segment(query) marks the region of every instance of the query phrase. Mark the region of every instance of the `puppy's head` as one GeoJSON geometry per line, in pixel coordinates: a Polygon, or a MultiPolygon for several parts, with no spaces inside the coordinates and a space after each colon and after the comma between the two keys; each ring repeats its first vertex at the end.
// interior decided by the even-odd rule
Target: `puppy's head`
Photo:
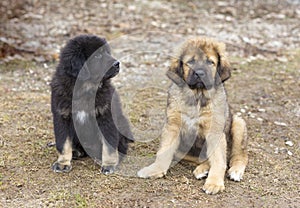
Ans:
{"type": "Polygon", "coordinates": [[[82,81],[99,81],[106,80],[115,76],[119,71],[119,67],[120,63],[114,58],[111,55],[110,47],[109,46],[105,39],[92,35],[80,35],[70,40],[67,44],[62,50],[60,57],[60,63],[64,71],[67,75],[72,77],[77,78],[82,81]]]}
{"type": "Polygon", "coordinates": [[[187,41],[183,45],[179,53],[178,57],[171,60],[171,65],[167,73],[168,77],[179,86],[186,84],[192,89],[206,89],[208,90],[215,86],[219,85],[223,82],[230,78],[230,65],[227,59],[224,54],[225,52],[225,44],[217,42],[211,39],[205,38],[195,38],[187,41]]]}

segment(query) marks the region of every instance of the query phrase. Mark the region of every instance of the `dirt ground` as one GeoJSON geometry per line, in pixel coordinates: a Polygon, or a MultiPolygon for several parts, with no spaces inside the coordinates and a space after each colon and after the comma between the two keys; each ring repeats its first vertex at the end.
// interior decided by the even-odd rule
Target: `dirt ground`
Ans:
{"type": "Polygon", "coordinates": [[[77,1],[24,1],[15,0],[0,2],[0,56],[1,60],[0,71],[0,207],[211,207],[300,207],[300,55],[300,4],[299,0],[279,1],[196,1],[163,0],[159,1],[77,1]],[[157,149],[162,126],[165,120],[166,91],[170,82],[164,75],[174,48],[187,38],[206,35],[227,43],[228,54],[233,67],[232,76],[226,84],[230,104],[234,113],[238,113],[247,121],[249,140],[249,162],[242,182],[225,181],[225,192],[215,195],[206,195],[201,189],[205,181],[195,179],[192,173],[194,166],[183,161],[173,166],[165,177],[160,179],[140,179],[135,176],[136,171],[153,160],[157,149]],[[73,161],[73,170],[67,174],[53,173],[50,167],[57,158],[56,148],[51,145],[54,141],[52,118],[50,110],[50,97],[49,84],[57,63],[59,50],[69,38],[81,33],[91,33],[106,37],[113,48],[113,54],[122,61],[121,72],[114,80],[124,105],[124,110],[130,119],[137,142],[130,147],[128,158],[121,167],[118,173],[107,176],[101,174],[98,166],[89,158],[73,161]]]}

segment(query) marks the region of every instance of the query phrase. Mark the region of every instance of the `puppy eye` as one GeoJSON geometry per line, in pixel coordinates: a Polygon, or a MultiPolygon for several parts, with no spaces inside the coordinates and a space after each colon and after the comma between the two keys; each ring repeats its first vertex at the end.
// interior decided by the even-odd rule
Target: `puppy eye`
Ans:
{"type": "Polygon", "coordinates": [[[192,65],[195,64],[195,59],[193,59],[195,58],[191,59],[188,61],[187,62],[188,65],[192,65]]]}
{"type": "Polygon", "coordinates": [[[207,60],[207,64],[211,65],[215,65],[215,64],[212,60],[208,59],[207,60]]]}
{"type": "Polygon", "coordinates": [[[96,59],[101,59],[102,58],[102,54],[98,54],[96,55],[95,56],[96,59]]]}

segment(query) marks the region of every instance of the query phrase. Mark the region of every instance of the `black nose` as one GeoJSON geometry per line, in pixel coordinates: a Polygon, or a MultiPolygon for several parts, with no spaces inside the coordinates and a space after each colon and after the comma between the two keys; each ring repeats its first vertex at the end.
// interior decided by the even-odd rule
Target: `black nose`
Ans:
{"type": "Polygon", "coordinates": [[[195,75],[199,77],[200,77],[200,78],[205,76],[205,72],[202,70],[197,70],[196,72],[195,70],[195,75]]]}
{"type": "Polygon", "coordinates": [[[120,62],[119,61],[115,61],[112,66],[114,68],[119,68],[120,66],[120,62]]]}

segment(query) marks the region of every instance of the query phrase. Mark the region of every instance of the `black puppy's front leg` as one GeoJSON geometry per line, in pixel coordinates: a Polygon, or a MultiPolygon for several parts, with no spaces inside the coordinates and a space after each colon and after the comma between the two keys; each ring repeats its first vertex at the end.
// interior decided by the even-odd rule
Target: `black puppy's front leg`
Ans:
{"type": "Polygon", "coordinates": [[[52,165],[52,169],[53,171],[58,173],[63,172],[69,172],[72,168],[71,164],[72,154],[72,143],[71,139],[69,135],[69,121],[63,118],[59,115],[54,114],[53,116],[54,130],[56,143],[56,147],[59,154],[58,157],[57,161],[52,165]]]}
{"type": "Polygon", "coordinates": [[[101,172],[104,174],[110,174],[114,172],[119,162],[118,146],[119,142],[119,135],[118,131],[113,122],[113,121],[112,117],[111,119],[107,119],[106,121],[98,121],[99,126],[102,134],[101,136],[102,146],[102,161],[101,172]]]}

